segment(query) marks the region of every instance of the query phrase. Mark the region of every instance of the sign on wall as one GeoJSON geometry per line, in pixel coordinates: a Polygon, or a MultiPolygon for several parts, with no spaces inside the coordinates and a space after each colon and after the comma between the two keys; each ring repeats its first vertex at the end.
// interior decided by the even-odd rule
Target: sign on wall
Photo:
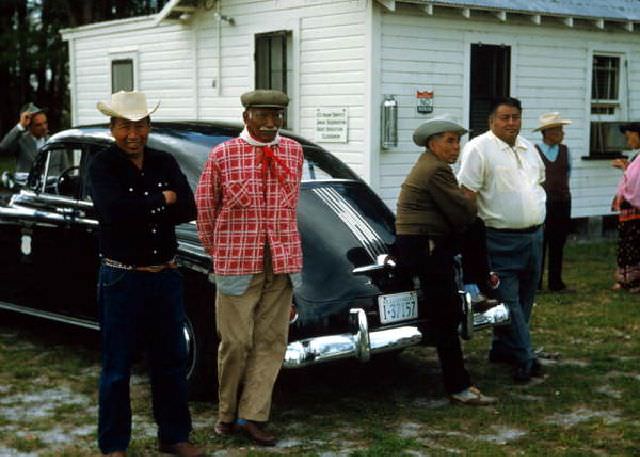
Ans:
{"type": "Polygon", "coordinates": [[[421,91],[417,90],[416,93],[417,108],[417,112],[421,114],[428,114],[433,112],[433,91],[427,91],[429,90],[421,91]]]}
{"type": "Polygon", "coordinates": [[[348,108],[316,108],[316,129],[315,142],[347,143],[348,139],[348,108]]]}

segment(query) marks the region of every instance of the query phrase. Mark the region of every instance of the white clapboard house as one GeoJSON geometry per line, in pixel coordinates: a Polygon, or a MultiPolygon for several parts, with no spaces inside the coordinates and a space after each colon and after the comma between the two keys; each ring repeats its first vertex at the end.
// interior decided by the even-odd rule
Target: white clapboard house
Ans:
{"type": "Polygon", "coordinates": [[[566,129],[565,141],[572,151],[573,218],[585,218],[610,214],[609,204],[620,172],[610,167],[610,160],[625,144],[614,123],[640,119],[640,0],[172,0],[156,15],[98,23],[62,31],[69,48],[72,120],[75,125],[106,121],[95,109],[96,101],[107,99],[112,91],[131,88],[146,92],[151,102],[161,99],[161,108],[153,119],[241,120],[240,94],[254,88],[284,89],[292,99],[287,120],[288,128],[325,146],[353,167],[393,209],[403,179],[421,151],[410,141],[413,129],[430,116],[450,112],[477,134],[485,130],[488,100],[499,93],[521,98],[524,108],[523,135],[537,142],[541,135],[532,131],[541,112],[558,111],[575,122],[566,129]]]}

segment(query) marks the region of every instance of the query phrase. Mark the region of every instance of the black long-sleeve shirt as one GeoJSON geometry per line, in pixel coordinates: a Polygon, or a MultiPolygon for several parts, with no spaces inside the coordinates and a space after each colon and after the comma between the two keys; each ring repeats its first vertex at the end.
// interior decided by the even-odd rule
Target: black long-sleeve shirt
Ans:
{"type": "Polygon", "coordinates": [[[175,225],[196,219],[196,208],[192,191],[175,158],[166,152],[145,147],[142,169],[137,168],[121,149],[115,145],[98,153],[93,159],[89,168],[91,194],[100,226],[99,235],[101,256],[121,262],[128,265],[139,266],[157,265],[173,258],[177,248],[175,225]],[[178,200],[172,205],[166,205],[162,192],[166,190],[175,191],[178,200]]]}

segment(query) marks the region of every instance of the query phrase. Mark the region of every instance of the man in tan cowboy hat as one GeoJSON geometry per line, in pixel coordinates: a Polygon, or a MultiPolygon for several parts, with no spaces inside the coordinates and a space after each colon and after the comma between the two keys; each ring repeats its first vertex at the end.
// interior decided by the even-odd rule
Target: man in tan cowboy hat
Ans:
{"type": "Polygon", "coordinates": [[[124,457],[130,441],[131,421],[129,382],[132,360],[138,342],[143,342],[146,352],[153,397],[154,416],[158,426],[159,451],[185,457],[202,456],[201,451],[187,441],[192,427],[187,401],[186,365],[187,351],[183,333],[185,319],[182,279],[175,262],[176,246],[175,225],[196,219],[196,210],[193,195],[186,178],[171,154],[146,147],[150,126],[150,116],[159,106],[149,109],[144,93],[122,91],[112,95],[111,101],[97,103],[100,112],[110,117],[110,129],[115,142],[111,147],[96,154],[91,163],[89,171],[92,197],[100,226],[99,236],[101,264],[98,283],[98,298],[102,347],[102,367],[100,379],[98,441],[101,452],[111,456],[124,457]]]}
{"type": "Polygon", "coordinates": [[[442,371],[444,385],[451,402],[469,405],[483,405],[495,403],[497,399],[483,395],[472,383],[464,364],[458,329],[462,316],[458,289],[455,279],[454,258],[461,250],[460,237],[476,218],[476,203],[466,197],[457,182],[450,165],[457,161],[460,150],[460,137],[468,131],[449,116],[444,115],[428,120],[415,130],[413,137],[415,144],[426,147],[402,185],[397,206],[396,231],[396,254],[399,267],[418,277],[426,299],[426,316],[431,322],[429,329],[433,335],[442,371]]]}
{"type": "Polygon", "coordinates": [[[543,143],[537,143],[535,146],[545,166],[546,180],[542,185],[547,195],[542,258],[542,268],[539,285],[542,290],[542,278],[544,271],[544,264],[548,252],[548,270],[547,281],[549,290],[557,292],[570,291],[562,280],[563,249],[569,232],[571,219],[571,201],[570,184],[571,158],[568,147],[562,143],[564,136],[563,126],[572,124],[571,120],[561,118],[558,112],[544,113],[539,117],[539,125],[532,131],[541,131],[543,143]]]}
{"type": "Polygon", "coordinates": [[[29,172],[37,154],[38,149],[45,144],[49,137],[48,132],[48,121],[45,113],[45,109],[39,108],[32,103],[28,103],[21,108],[18,124],[5,135],[0,143],[0,151],[12,153],[16,158],[16,172],[29,172]]]}
{"type": "Polygon", "coordinates": [[[220,144],[213,149],[206,163],[196,191],[198,233],[206,250],[212,257],[217,289],[216,302],[216,322],[220,340],[218,355],[219,409],[215,432],[224,435],[241,431],[259,445],[271,446],[276,444],[276,437],[259,426],[269,419],[273,386],[283,361],[287,343],[289,312],[292,301],[292,287],[299,284],[302,265],[302,253],[296,211],[298,202],[303,160],[302,146],[295,141],[281,136],[277,132],[283,127],[285,111],[290,99],[281,91],[257,90],[241,95],[245,128],[239,137],[220,144]]]}

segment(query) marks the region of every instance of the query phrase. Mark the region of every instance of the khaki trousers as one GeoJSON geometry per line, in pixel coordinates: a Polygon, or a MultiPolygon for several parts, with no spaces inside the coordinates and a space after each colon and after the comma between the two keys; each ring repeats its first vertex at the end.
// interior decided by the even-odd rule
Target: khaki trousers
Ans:
{"type": "Polygon", "coordinates": [[[289,311],[292,300],[292,288],[288,274],[273,274],[270,259],[265,259],[265,271],[255,274],[247,291],[238,297],[217,292],[216,307],[216,320],[220,342],[218,355],[219,407],[219,420],[230,422],[238,418],[257,421],[265,421],[269,419],[273,387],[278,373],[282,365],[287,344],[289,311]]]}

